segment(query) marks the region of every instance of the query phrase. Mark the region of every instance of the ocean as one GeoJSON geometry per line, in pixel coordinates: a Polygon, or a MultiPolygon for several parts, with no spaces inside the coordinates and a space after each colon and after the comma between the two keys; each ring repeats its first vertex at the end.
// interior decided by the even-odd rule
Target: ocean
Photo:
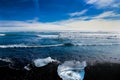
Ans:
{"type": "Polygon", "coordinates": [[[60,61],[62,63],[66,61],[71,61],[73,60],[83,62],[84,60],[87,64],[88,65],[93,65],[96,63],[120,63],[120,33],[116,32],[81,32],[69,31],[71,32],[63,31],[60,32],[56,31],[46,31],[42,32],[43,31],[39,32],[0,32],[0,62],[0,66],[5,66],[9,64],[3,63],[4,62],[9,62],[13,61],[13,62],[12,68],[17,68],[15,69],[22,68],[26,65],[32,62],[36,59],[43,59],[49,57],[56,60],[60,61]]]}

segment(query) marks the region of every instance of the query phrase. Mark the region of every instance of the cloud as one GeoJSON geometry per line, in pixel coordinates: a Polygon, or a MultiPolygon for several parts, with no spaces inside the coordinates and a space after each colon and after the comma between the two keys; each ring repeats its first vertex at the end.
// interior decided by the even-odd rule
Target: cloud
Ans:
{"type": "Polygon", "coordinates": [[[31,20],[27,20],[26,22],[35,23],[39,21],[39,19],[40,18],[36,17],[35,18],[31,20]]]}
{"type": "Polygon", "coordinates": [[[120,3],[115,3],[117,4],[110,5],[115,8],[119,8],[120,7],[120,3]]]}
{"type": "Polygon", "coordinates": [[[94,16],[83,16],[72,18],[71,18],[68,20],[66,21],[72,21],[76,20],[83,21],[89,20],[100,19],[104,19],[108,20],[117,19],[119,20],[120,18],[120,14],[116,12],[112,11],[107,11],[105,12],[104,12],[94,16]]]}
{"type": "Polygon", "coordinates": [[[120,17],[120,14],[118,14],[113,11],[108,11],[104,12],[100,14],[99,15],[94,17],[96,19],[101,19],[106,18],[110,18],[115,17],[113,18],[118,17],[120,17]]]}
{"type": "Polygon", "coordinates": [[[80,16],[84,14],[89,10],[86,9],[84,10],[82,10],[81,12],[77,12],[71,13],[68,15],[72,17],[76,16],[80,16]]]}
{"type": "Polygon", "coordinates": [[[120,20],[112,20],[98,19],[86,20],[88,21],[76,19],[71,19],[73,20],[66,20],[50,23],[43,23],[39,22],[31,23],[23,21],[4,21],[5,25],[6,24],[8,25],[4,27],[4,25],[0,25],[0,31],[45,31],[43,30],[52,31],[60,31],[69,30],[84,31],[120,31],[120,25],[119,27],[120,20]]]}
{"type": "Polygon", "coordinates": [[[120,31],[120,27],[119,25],[120,21],[119,16],[120,18],[120,14],[117,13],[113,11],[107,11],[105,12],[104,12],[96,16],[83,16],[85,17],[81,16],[76,18],[71,18],[67,20],[65,20],[54,22],[50,22],[46,23],[38,22],[38,19],[36,18],[32,20],[22,21],[0,21],[0,31],[43,31],[45,30],[50,31],[54,31],[52,30],[57,31],[70,30],[85,31],[120,31]],[[113,18],[119,18],[117,19],[112,19],[113,18]],[[110,19],[106,19],[106,18],[110,18],[110,19]]]}
{"type": "Polygon", "coordinates": [[[92,4],[98,1],[96,0],[87,0],[85,1],[89,4],[92,4]]]}
{"type": "Polygon", "coordinates": [[[62,25],[58,25],[51,23],[47,23],[35,22],[21,21],[0,21],[0,32],[3,31],[39,31],[43,30],[41,31],[46,30],[64,30],[64,27],[62,25]]]}
{"type": "Polygon", "coordinates": [[[101,8],[108,7],[114,3],[116,1],[114,0],[86,0],[86,3],[89,4],[93,4],[97,6],[97,8],[101,8]]]}
{"type": "Polygon", "coordinates": [[[61,22],[57,22],[63,26],[65,26],[71,29],[72,30],[88,31],[120,31],[120,25],[119,27],[120,20],[109,20],[97,19],[93,19],[95,20],[82,21],[78,20],[74,20],[69,22],[70,21],[63,21],[60,23],[61,22]]]}

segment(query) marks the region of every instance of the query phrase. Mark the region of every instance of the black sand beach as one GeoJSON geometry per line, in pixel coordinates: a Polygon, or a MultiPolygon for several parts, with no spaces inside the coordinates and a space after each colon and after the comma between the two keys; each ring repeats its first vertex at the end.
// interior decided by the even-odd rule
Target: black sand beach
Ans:
{"type": "Polygon", "coordinates": [[[120,80],[120,64],[114,63],[100,63],[96,64],[92,66],[87,66],[85,69],[85,75],[84,80],[120,80]]]}
{"type": "MultiPolygon", "coordinates": [[[[50,63],[47,65],[43,67],[41,67],[39,68],[32,65],[30,66],[31,68],[31,70],[27,71],[29,70],[23,69],[13,69],[8,66],[6,66],[0,67],[0,80],[63,80],[58,76],[57,71],[58,63],[53,62],[55,63],[50,63]]],[[[120,64],[114,63],[100,63],[93,65],[89,66],[88,65],[85,69],[85,75],[84,80],[120,80],[120,64]]]]}

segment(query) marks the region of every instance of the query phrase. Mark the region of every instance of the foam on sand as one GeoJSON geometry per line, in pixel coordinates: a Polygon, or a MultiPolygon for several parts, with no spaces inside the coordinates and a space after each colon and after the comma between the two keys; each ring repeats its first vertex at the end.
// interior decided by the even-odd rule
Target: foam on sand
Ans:
{"type": "Polygon", "coordinates": [[[48,64],[49,63],[56,62],[58,61],[51,58],[52,57],[48,57],[46,58],[40,59],[36,59],[33,61],[35,66],[38,67],[42,67],[48,64]]]}
{"type": "Polygon", "coordinates": [[[1,58],[0,57],[0,61],[12,63],[12,61],[10,59],[6,58],[5,59],[1,58]]]}
{"type": "Polygon", "coordinates": [[[64,63],[58,66],[58,70],[57,71],[59,76],[64,80],[83,80],[85,72],[84,73],[84,69],[86,66],[86,62],[85,61],[81,62],[77,61],[65,61],[64,63]]]}

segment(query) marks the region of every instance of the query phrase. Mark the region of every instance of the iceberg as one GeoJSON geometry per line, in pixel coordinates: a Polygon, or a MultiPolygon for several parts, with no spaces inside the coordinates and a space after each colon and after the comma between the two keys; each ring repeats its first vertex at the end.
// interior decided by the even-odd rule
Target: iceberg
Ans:
{"type": "Polygon", "coordinates": [[[83,80],[85,72],[84,73],[84,68],[87,66],[85,61],[82,62],[78,61],[65,61],[63,64],[59,65],[57,70],[58,74],[60,77],[61,78],[64,80],[83,80]]]}

